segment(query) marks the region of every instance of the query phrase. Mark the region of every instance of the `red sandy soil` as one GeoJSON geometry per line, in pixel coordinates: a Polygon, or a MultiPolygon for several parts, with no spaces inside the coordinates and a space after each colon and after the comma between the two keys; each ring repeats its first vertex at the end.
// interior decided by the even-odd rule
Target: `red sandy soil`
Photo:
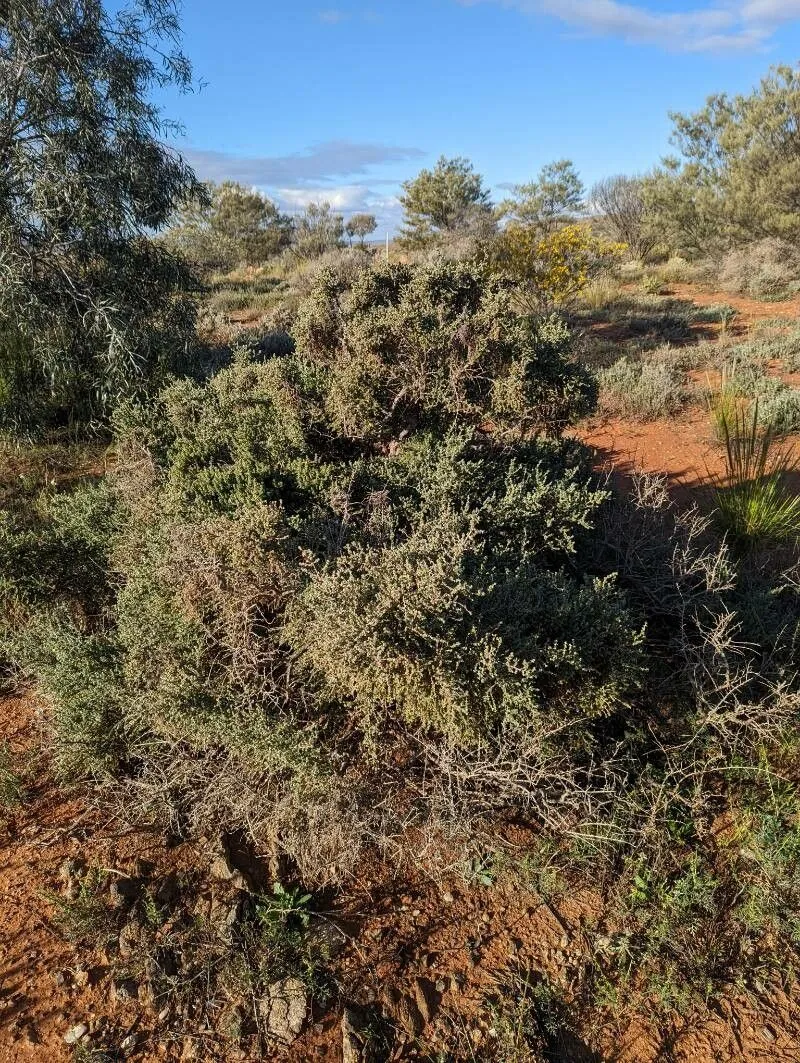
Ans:
{"type": "Polygon", "coordinates": [[[76,795],[65,792],[56,785],[45,759],[38,754],[41,738],[36,702],[21,693],[0,699],[0,741],[6,741],[17,764],[33,756],[35,765],[24,802],[0,824],[0,1063],[72,1060],[72,1051],[63,1043],[66,1032],[77,1024],[85,1023],[93,1030],[112,1030],[120,1041],[131,1032],[147,1028],[147,1019],[131,1004],[110,1007],[110,965],[106,956],[79,954],[57,928],[55,898],[64,895],[63,869],[67,861],[76,859],[121,874],[131,871],[138,858],[164,862],[168,858],[161,838],[152,834],[115,831],[107,819],[76,795]]]}
{"type": "Polygon", "coordinates": [[[597,466],[606,471],[629,477],[634,472],[665,473],[673,487],[691,489],[708,483],[712,476],[722,473],[724,465],[722,448],[713,438],[707,410],[692,405],[678,417],[650,422],[642,422],[617,418],[594,418],[585,423],[576,434],[586,443],[595,449],[597,466]]]}
{"type": "MultiPolygon", "coordinates": [[[[724,472],[724,455],[722,446],[714,437],[708,413],[699,394],[698,401],[690,404],[679,416],[644,422],[615,417],[594,417],[581,425],[575,435],[596,450],[597,466],[623,480],[635,472],[664,473],[679,496],[689,498],[699,493],[724,472]]],[[[708,292],[687,284],[676,284],[669,287],[668,297],[683,299],[701,306],[727,304],[736,308],[737,314],[732,331],[742,339],[758,320],[782,318],[800,324],[800,297],[784,302],[762,302],[724,292],[708,292]]],[[[800,389],[800,373],[789,373],[776,361],[767,367],[767,372],[800,389]]],[[[686,380],[700,392],[717,381],[704,372],[691,371],[686,380]]],[[[720,327],[703,325],[703,331],[717,333],[720,327]]],[[[796,447],[798,439],[786,441],[796,447]]]]}
{"type": "Polygon", "coordinates": [[[800,320],[800,296],[785,301],[767,302],[756,300],[749,297],[720,291],[711,291],[703,290],[691,284],[674,284],[669,286],[668,294],[674,298],[684,299],[699,306],[728,305],[737,310],[737,316],[733,324],[740,328],[760,320],[772,318],[782,318],[800,320]]]}
{"type": "MultiPolygon", "coordinates": [[[[468,885],[459,875],[433,875],[422,856],[418,867],[365,866],[337,911],[329,913],[345,945],[336,963],[336,981],[355,1006],[377,1004],[391,1017],[405,1038],[391,1058],[398,1060],[419,1058],[412,1039],[444,1019],[464,1031],[475,1046],[491,1044],[491,1018],[484,1001],[516,969],[537,971],[569,995],[587,951],[586,929],[602,917],[600,897],[583,892],[550,904],[531,891],[499,882],[491,887],[468,885]]],[[[41,763],[27,800],[6,827],[0,859],[0,1063],[66,1063],[74,1057],[63,1036],[72,1026],[85,1021],[93,1031],[112,1032],[117,1043],[134,1030],[140,1045],[126,1057],[147,1063],[159,1060],[248,1059],[235,1048],[220,1056],[202,1048],[187,1051],[185,1038],[174,1040],[142,1004],[111,1002],[109,965],[100,955],[78,955],[54,925],[52,896],[64,891],[59,871],[70,857],[120,871],[129,870],[138,855],[165,869],[192,860],[189,846],[168,851],[158,836],[115,832],[105,816],[59,790],[41,763]]],[[[563,1063],[795,1063],[800,1057],[800,1006],[776,985],[757,998],[737,992],[685,1018],[676,1017],[667,1030],[638,1019],[593,1030],[593,1052],[577,1036],[564,1043],[563,1063]]],[[[341,1012],[336,1006],[310,1019],[306,1030],[283,1058],[295,1063],[342,1060],[341,1012]]],[[[24,696],[6,696],[0,703],[0,733],[18,757],[35,746],[38,733],[35,702],[24,696]]]]}

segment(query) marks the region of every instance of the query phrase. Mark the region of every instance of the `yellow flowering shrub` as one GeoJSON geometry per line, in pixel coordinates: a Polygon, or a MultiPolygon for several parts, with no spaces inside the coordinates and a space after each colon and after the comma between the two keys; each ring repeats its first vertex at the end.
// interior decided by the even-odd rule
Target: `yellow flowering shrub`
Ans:
{"type": "Polygon", "coordinates": [[[499,269],[519,283],[524,308],[532,312],[541,312],[570,305],[596,274],[619,259],[626,250],[626,245],[603,240],[595,236],[587,224],[570,224],[553,233],[543,236],[536,226],[511,223],[498,238],[496,262],[499,269]]]}

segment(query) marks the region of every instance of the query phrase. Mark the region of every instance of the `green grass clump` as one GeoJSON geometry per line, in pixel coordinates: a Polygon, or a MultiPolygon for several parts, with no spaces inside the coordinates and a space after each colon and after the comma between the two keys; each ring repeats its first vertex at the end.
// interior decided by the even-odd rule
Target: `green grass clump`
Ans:
{"type": "Polygon", "coordinates": [[[640,287],[645,294],[653,296],[659,296],[665,294],[668,286],[664,278],[653,272],[645,275],[641,282],[640,287]]]}
{"type": "Polygon", "coordinates": [[[776,445],[773,430],[763,424],[757,400],[749,409],[736,408],[732,417],[729,413],[721,416],[720,423],[725,450],[726,475],[724,483],[718,485],[715,491],[716,513],[720,524],[735,542],[749,546],[772,542],[795,541],[800,537],[800,496],[787,480],[796,469],[797,463],[791,451],[776,445]]]}

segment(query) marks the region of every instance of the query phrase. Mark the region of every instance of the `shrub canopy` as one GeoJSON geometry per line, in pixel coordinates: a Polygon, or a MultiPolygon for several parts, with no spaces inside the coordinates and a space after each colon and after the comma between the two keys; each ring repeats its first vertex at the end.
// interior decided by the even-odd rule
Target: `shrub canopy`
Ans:
{"type": "Polygon", "coordinates": [[[595,398],[592,377],[569,359],[569,332],[556,320],[536,324],[515,314],[513,289],[502,279],[490,279],[472,265],[439,261],[419,268],[397,265],[362,273],[351,287],[344,287],[333,274],[326,274],[302,308],[295,328],[299,347],[327,376],[327,391],[323,402],[336,431],[353,438],[395,440],[401,432],[428,430],[462,422],[476,427],[490,422],[498,432],[531,429],[558,430],[588,412],[595,398]]]}
{"type": "MultiPolygon", "coordinates": [[[[116,597],[101,635],[74,615],[47,612],[48,622],[12,639],[15,654],[36,670],[58,704],[65,763],[84,769],[75,747],[94,759],[105,732],[120,742],[99,765],[104,769],[133,744],[147,763],[163,742],[202,755],[215,748],[236,759],[253,793],[279,802],[317,786],[330,790],[334,771],[356,776],[379,759],[382,742],[405,730],[460,749],[522,742],[535,720],[565,731],[621,711],[642,677],[641,621],[631,614],[613,578],[587,567],[593,524],[607,494],[593,482],[585,448],[560,432],[593,404],[592,386],[569,360],[569,333],[552,321],[538,327],[512,313],[508,287],[474,267],[438,261],[426,265],[389,267],[358,275],[349,286],[324,272],[300,312],[296,352],[263,359],[245,351],[205,383],[177,380],[148,405],[126,404],[116,416],[122,462],[116,485],[117,512],[108,547],[116,597]],[[64,657],[81,649],[76,674],[101,661],[90,685],[99,710],[94,716],[65,689],[64,657]]],[[[98,547],[89,536],[77,551],[89,564],[98,547]]]]}

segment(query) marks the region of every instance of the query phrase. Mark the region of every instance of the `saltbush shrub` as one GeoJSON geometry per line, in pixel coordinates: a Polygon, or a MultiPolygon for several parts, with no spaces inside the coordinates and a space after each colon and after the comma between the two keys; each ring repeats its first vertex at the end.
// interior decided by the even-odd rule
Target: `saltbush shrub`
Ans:
{"type": "Polygon", "coordinates": [[[353,439],[393,439],[400,431],[438,429],[456,420],[478,426],[491,420],[496,430],[559,429],[591,409],[595,397],[591,375],[569,360],[570,340],[568,329],[555,318],[538,325],[518,316],[513,310],[513,293],[505,282],[485,278],[472,265],[439,260],[419,267],[390,266],[364,274],[348,289],[336,275],[327,272],[301,309],[294,331],[300,352],[327,371],[329,378],[325,400],[327,414],[336,432],[353,439]]]}
{"type": "Polygon", "coordinates": [[[608,368],[599,371],[600,397],[600,408],[606,412],[644,420],[650,420],[671,415],[679,411],[683,405],[685,394],[682,377],[675,365],[665,361],[634,361],[623,357],[608,368]]]}
{"type": "Polygon", "coordinates": [[[374,795],[364,775],[379,769],[381,744],[415,733],[436,748],[478,749],[496,743],[524,748],[533,728],[564,731],[622,712],[643,675],[641,617],[631,613],[612,575],[593,573],[586,561],[594,520],[607,494],[594,483],[586,449],[560,433],[593,403],[593,379],[569,360],[570,333],[556,320],[534,326],[512,312],[507,286],[459,262],[379,269],[348,284],[326,271],[299,313],[296,352],[272,356],[245,348],[207,380],[178,379],[147,405],[124,404],[115,417],[120,461],[113,488],[118,521],[103,563],[116,599],[101,632],[44,606],[42,621],[14,643],[18,661],[39,676],[55,706],[53,716],[65,771],[108,772],[139,764],[138,793],[158,784],[190,823],[194,804],[233,828],[246,827],[288,850],[311,877],[324,877],[355,859],[374,795]],[[308,833],[324,820],[340,825],[314,861],[308,833]],[[216,786],[208,773],[214,758],[221,765],[216,786]]]}
{"type": "Polygon", "coordinates": [[[768,238],[730,252],[722,260],[719,277],[721,288],[725,291],[745,294],[757,299],[769,300],[786,298],[794,292],[797,280],[800,275],[800,255],[794,245],[776,238],[768,238]]]}

